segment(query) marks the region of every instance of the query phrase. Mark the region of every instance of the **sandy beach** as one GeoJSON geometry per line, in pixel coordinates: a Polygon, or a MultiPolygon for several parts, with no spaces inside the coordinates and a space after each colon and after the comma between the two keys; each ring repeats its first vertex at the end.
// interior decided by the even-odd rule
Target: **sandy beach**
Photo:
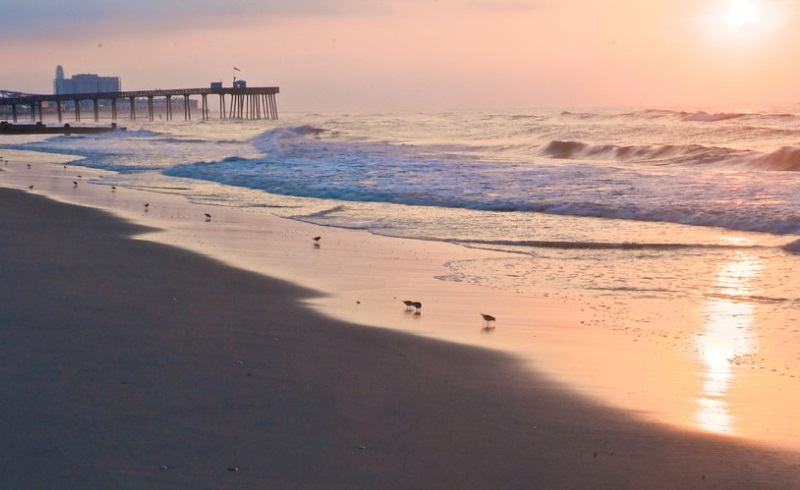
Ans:
{"type": "MultiPolygon", "coordinates": [[[[328,300],[330,310],[349,308],[362,325],[375,317],[369,283],[342,294],[338,303],[315,291],[226,264],[215,258],[141,238],[157,231],[99,210],[56,202],[28,191],[3,189],[0,196],[3,343],[1,376],[7,394],[0,415],[5,431],[0,479],[2,488],[703,488],[797,488],[800,469],[797,455],[731,439],[647,423],[622,410],[605,407],[532,370],[529,362],[509,354],[433,339],[428,330],[458,312],[433,308],[418,317],[404,313],[397,299],[383,298],[415,335],[341,322],[318,312],[328,300]]],[[[34,161],[41,168],[36,187],[46,182],[67,182],[59,167],[34,161]]],[[[362,266],[357,263],[333,262],[323,275],[362,266]]],[[[301,260],[293,259],[274,275],[288,277],[301,260]]],[[[326,230],[325,247],[336,248],[336,235],[345,231],[326,230]]],[[[143,214],[138,196],[130,204],[130,215],[143,214]]],[[[557,323],[564,316],[552,311],[539,321],[557,323]]],[[[421,264],[436,258],[433,244],[421,260],[421,264]]],[[[283,220],[284,232],[303,225],[283,220]]],[[[172,234],[159,233],[159,241],[178,240],[172,234]]],[[[403,262],[410,277],[421,271],[403,262]]],[[[155,208],[146,218],[159,223],[155,208]]],[[[173,198],[154,196],[161,205],[173,198]]],[[[310,241],[303,255],[314,254],[310,241]]]]}
{"type": "MultiPolygon", "coordinates": [[[[215,244],[196,234],[206,255],[139,238],[157,236],[160,242],[178,241],[177,235],[155,232],[159,222],[156,204],[146,217],[151,228],[131,221],[144,213],[139,195],[116,208],[117,216],[95,209],[57,202],[32,193],[47,182],[68,194],[72,177],[64,178],[59,167],[34,161],[41,169],[33,191],[3,189],[0,195],[2,285],[0,378],[6,395],[0,415],[5,430],[0,485],[4,488],[749,488],[798,488],[800,460],[797,455],[731,438],[653,424],[579,394],[531,368],[531,363],[487,342],[487,349],[438,340],[428,330],[464,322],[457,308],[427,304],[420,318],[403,312],[398,299],[425,281],[408,284],[409,290],[375,290],[369,281],[333,297],[286,281],[291,274],[308,274],[301,257],[315,257],[311,243],[268,277],[221,261],[236,249],[236,240],[226,242],[226,252],[214,257],[215,244]],[[389,303],[412,334],[343,322],[320,312],[348,309],[361,325],[366,324],[389,303]]],[[[309,231],[304,225],[280,220],[281,234],[274,230],[272,253],[286,253],[279,245],[309,231]]],[[[321,275],[365,267],[338,254],[337,261],[308,259],[321,275]]],[[[338,243],[336,237],[348,231],[325,230],[323,250],[352,247],[359,239],[338,243]]],[[[537,321],[543,328],[571,315],[545,310],[537,321]]],[[[436,258],[438,244],[422,245],[430,256],[419,258],[422,265],[436,258]]],[[[110,195],[103,187],[82,197],[90,205],[102,195],[110,195]]],[[[409,266],[395,267],[414,278],[425,266],[409,266]]],[[[214,210],[214,222],[224,222],[225,210],[214,210]]],[[[242,234],[214,232],[220,241],[242,234]]],[[[242,267],[255,259],[238,253],[242,267]]],[[[312,274],[304,284],[326,283],[312,274]]],[[[476,321],[472,305],[462,305],[472,320],[476,321]]],[[[158,207],[178,197],[158,197],[158,207]]]]}

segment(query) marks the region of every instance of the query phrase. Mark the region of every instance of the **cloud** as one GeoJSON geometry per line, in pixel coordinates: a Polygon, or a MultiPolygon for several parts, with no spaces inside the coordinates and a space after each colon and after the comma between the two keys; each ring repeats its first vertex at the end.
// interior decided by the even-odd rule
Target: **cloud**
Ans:
{"type": "Polygon", "coordinates": [[[3,28],[0,32],[0,39],[76,39],[111,33],[149,32],[171,29],[175,30],[202,27],[232,27],[257,23],[272,23],[290,19],[364,16],[388,16],[397,13],[414,11],[418,8],[457,11],[526,11],[543,8],[545,0],[241,0],[108,0],[83,0],[79,2],[60,0],[2,0],[3,28]]]}
{"type": "Polygon", "coordinates": [[[79,2],[69,2],[62,0],[28,0],[22,1],[0,0],[3,5],[3,28],[0,32],[0,39],[11,37],[45,37],[68,36],[73,38],[111,30],[148,30],[168,28],[180,28],[208,24],[223,25],[257,19],[278,19],[290,17],[316,17],[350,15],[356,13],[373,12],[380,9],[381,3],[367,0],[261,0],[195,0],[188,2],[181,0],[87,0],[79,2]]]}

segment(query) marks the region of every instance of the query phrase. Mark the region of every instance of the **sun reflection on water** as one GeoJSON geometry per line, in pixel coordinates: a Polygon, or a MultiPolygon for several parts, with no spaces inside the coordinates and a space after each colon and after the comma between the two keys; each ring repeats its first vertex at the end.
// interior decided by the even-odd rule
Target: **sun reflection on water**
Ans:
{"type": "Polygon", "coordinates": [[[757,294],[753,283],[763,268],[761,261],[754,255],[742,251],[731,257],[731,260],[720,265],[715,283],[715,287],[704,307],[705,313],[702,335],[698,335],[697,345],[701,359],[705,365],[703,384],[699,395],[696,399],[697,405],[695,420],[700,427],[711,432],[729,434],[736,432],[734,419],[729,402],[729,393],[733,384],[735,373],[732,362],[735,358],[753,353],[755,347],[754,330],[755,305],[747,299],[757,294]]]}

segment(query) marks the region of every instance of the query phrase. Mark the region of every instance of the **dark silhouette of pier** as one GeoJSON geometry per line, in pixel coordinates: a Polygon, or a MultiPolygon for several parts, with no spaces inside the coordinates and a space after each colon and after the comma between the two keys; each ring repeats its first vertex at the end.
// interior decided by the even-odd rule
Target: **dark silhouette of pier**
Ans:
{"type": "Polygon", "coordinates": [[[100,121],[100,101],[110,101],[111,119],[115,121],[121,116],[118,107],[118,101],[127,99],[128,105],[128,118],[134,120],[145,115],[137,114],[137,99],[147,99],[146,116],[152,122],[155,118],[155,99],[164,99],[164,117],[168,120],[174,119],[172,98],[183,98],[184,120],[192,119],[192,106],[190,96],[200,97],[199,111],[201,119],[208,120],[210,114],[208,99],[210,95],[219,97],[219,118],[224,119],[278,119],[276,96],[279,91],[279,87],[248,87],[239,85],[232,87],[195,88],[68,94],[49,94],[45,95],[27,94],[15,94],[0,98],[0,108],[11,108],[12,121],[16,123],[21,112],[29,112],[32,121],[42,121],[44,105],[52,103],[60,123],[63,119],[66,113],[74,113],[74,121],[80,121],[82,116],[81,109],[82,102],[91,100],[94,122],[100,121]]]}

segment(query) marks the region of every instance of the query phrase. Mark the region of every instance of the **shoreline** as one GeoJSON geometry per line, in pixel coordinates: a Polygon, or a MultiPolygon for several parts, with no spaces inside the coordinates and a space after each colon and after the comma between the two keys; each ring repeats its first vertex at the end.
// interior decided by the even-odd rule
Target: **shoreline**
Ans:
{"type": "Polygon", "coordinates": [[[362,327],[325,317],[305,307],[302,300],[318,294],[297,286],[231,267],[192,252],[131,238],[148,230],[98,210],[64,204],[20,191],[0,189],[0,222],[4,230],[0,259],[7,276],[2,286],[4,327],[0,375],[8,397],[0,411],[0,419],[7,428],[1,456],[7,469],[0,478],[3,488],[332,488],[507,488],[533,486],[558,488],[793,488],[800,474],[796,456],[722,438],[659,427],[636,420],[621,411],[598,406],[530,370],[509,355],[387,330],[362,327]]]}
{"type": "MultiPolygon", "coordinates": [[[[697,424],[688,423],[696,417],[696,399],[704,368],[694,354],[662,348],[661,336],[646,337],[632,329],[620,335],[585,320],[605,305],[586,300],[518,294],[438,279],[450,271],[442,264],[454,260],[474,260],[503,256],[498,252],[477,250],[440,242],[423,242],[372,235],[364,231],[327,228],[276,217],[262,210],[206,206],[189,203],[182,196],[122,188],[113,193],[109,187],[89,184],[93,176],[104,172],[75,166],[56,166],[58,156],[10,151],[15,161],[1,174],[4,185],[24,190],[35,183],[33,194],[41,193],[60,201],[102,209],[149,228],[133,238],[174,246],[244,269],[327,293],[305,299],[303,304],[338,320],[468,345],[512,355],[534,373],[543,373],[598,404],[626,410],[633,417],[686,430],[702,430],[697,424]],[[499,316],[496,332],[484,332],[479,310],[499,316]],[[422,316],[404,311],[402,299],[420,300],[424,304],[422,316]],[[323,233],[319,248],[310,237],[323,233]],[[214,214],[211,222],[205,222],[203,212],[214,214]],[[71,183],[80,174],[78,187],[71,183]],[[150,202],[148,212],[141,206],[150,202]]],[[[782,420],[792,421],[792,398],[775,400],[768,413],[758,413],[763,407],[751,402],[735,408],[754,412],[745,434],[734,433],[733,441],[746,434],[753,443],[771,444],[791,450],[800,450],[795,431],[774,425],[782,420]]],[[[785,397],[788,387],[797,390],[787,377],[770,383],[769,391],[785,397]]],[[[705,431],[729,433],[728,427],[701,427],[705,431]]],[[[749,383],[761,390],[762,378],[754,377],[749,383]]]]}

